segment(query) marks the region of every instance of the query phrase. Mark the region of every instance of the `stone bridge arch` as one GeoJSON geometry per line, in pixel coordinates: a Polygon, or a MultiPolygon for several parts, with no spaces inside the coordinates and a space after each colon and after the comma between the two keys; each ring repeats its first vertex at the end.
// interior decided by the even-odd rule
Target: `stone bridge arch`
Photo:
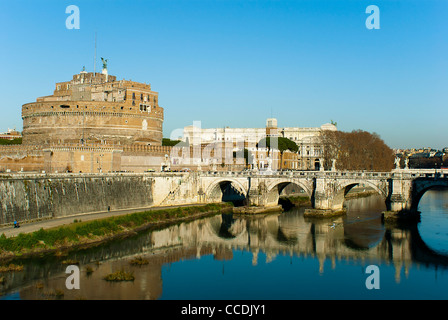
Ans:
{"type": "Polygon", "coordinates": [[[348,192],[354,187],[358,185],[363,184],[375,190],[384,200],[387,206],[387,199],[389,195],[389,191],[388,182],[385,180],[351,179],[347,179],[335,180],[333,179],[326,182],[324,186],[324,192],[320,193],[314,203],[316,208],[323,209],[342,210],[345,201],[345,197],[348,192]]]}
{"type": "Polygon", "coordinates": [[[311,198],[313,194],[313,181],[302,180],[290,178],[280,178],[282,179],[277,179],[267,184],[266,189],[266,200],[265,200],[268,205],[274,205],[278,204],[279,198],[281,193],[286,186],[292,183],[303,189],[308,197],[311,198]]]}
{"type": "Polygon", "coordinates": [[[226,199],[222,199],[226,194],[226,193],[231,187],[240,197],[235,196],[235,199],[243,201],[243,200],[247,199],[248,192],[246,187],[242,183],[236,179],[230,178],[219,178],[212,181],[205,189],[205,196],[207,202],[221,202],[226,199]]]}
{"type": "Polygon", "coordinates": [[[435,188],[448,188],[448,179],[432,179],[418,178],[413,181],[412,185],[411,198],[411,211],[417,211],[419,203],[424,194],[429,190],[435,188]]]}

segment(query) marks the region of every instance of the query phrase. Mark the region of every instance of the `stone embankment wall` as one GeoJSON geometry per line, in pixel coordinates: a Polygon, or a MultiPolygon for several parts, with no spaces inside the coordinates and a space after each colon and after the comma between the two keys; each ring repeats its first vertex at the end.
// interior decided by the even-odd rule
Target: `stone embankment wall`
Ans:
{"type": "Polygon", "coordinates": [[[21,177],[18,175],[0,176],[0,225],[11,223],[15,220],[20,221],[27,221],[46,218],[59,217],[84,213],[120,209],[146,207],[153,205],[153,189],[154,179],[149,176],[139,175],[95,175],[65,175],[29,175],[21,177]]]}

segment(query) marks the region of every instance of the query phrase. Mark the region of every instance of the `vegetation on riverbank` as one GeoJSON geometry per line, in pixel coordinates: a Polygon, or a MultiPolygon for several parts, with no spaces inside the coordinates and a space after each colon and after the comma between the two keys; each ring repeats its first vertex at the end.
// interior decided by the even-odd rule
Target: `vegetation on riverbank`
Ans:
{"type": "Polygon", "coordinates": [[[293,204],[297,206],[310,205],[311,203],[311,201],[309,197],[307,196],[289,196],[285,197],[287,199],[293,204]]]}
{"type": "Polygon", "coordinates": [[[129,262],[130,264],[131,265],[136,266],[140,266],[144,265],[149,264],[149,263],[150,262],[142,257],[137,257],[133,259],[129,262]]]}
{"type": "Polygon", "coordinates": [[[184,220],[215,212],[227,212],[232,210],[232,205],[228,203],[219,203],[217,204],[209,204],[198,206],[193,206],[172,208],[153,210],[112,217],[103,219],[83,222],[79,222],[64,226],[44,230],[43,229],[30,233],[21,233],[17,236],[7,238],[3,233],[0,237],[0,258],[4,258],[24,255],[48,251],[55,251],[62,248],[69,248],[74,246],[104,241],[119,236],[124,236],[156,225],[184,220]]]}
{"type": "Polygon", "coordinates": [[[0,266],[0,273],[12,272],[16,272],[21,271],[23,270],[23,266],[21,265],[10,264],[5,266],[0,266]]]}
{"type": "Polygon", "coordinates": [[[380,194],[375,190],[371,189],[367,189],[367,190],[352,192],[347,193],[345,196],[346,199],[352,199],[368,197],[372,195],[375,195],[380,194]]]}
{"type": "Polygon", "coordinates": [[[102,278],[107,281],[117,282],[122,281],[134,281],[135,278],[132,272],[128,272],[124,270],[120,270],[113,273],[106,275],[106,276],[102,278]]]}

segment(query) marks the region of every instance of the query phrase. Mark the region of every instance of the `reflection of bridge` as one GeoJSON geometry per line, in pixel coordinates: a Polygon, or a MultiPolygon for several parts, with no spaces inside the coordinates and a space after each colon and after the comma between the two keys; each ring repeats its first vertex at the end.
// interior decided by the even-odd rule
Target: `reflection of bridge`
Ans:
{"type": "Polygon", "coordinates": [[[160,231],[152,232],[151,248],[172,247],[197,247],[199,251],[202,246],[212,245],[215,249],[222,248],[230,248],[242,250],[250,250],[253,254],[253,264],[257,264],[258,252],[265,252],[267,262],[274,260],[276,255],[281,254],[300,256],[309,256],[318,258],[320,263],[320,271],[323,272],[324,260],[330,260],[334,267],[337,260],[346,260],[379,263],[393,263],[396,268],[398,277],[403,266],[407,272],[412,263],[416,264],[444,268],[448,268],[448,257],[437,253],[428,248],[420,237],[416,224],[405,229],[388,226],[378,233],[378,241],[367,246],[359,246],[355,245],[358,233],[351,234],[345,226],[342,218],[333,219],[332,222],[306,218],[295,212],[290,212],[283,214],[271,214],[259,216],[255,218],[233,218],[227,215],[220,215],[205,219],[170,227],[160,231]]]}
{"type": "Polygon", "coordinates": [[[163,204],[193,202],[219,202],[228,199],[232,200],[237,199],[244,200],[247,204],[259,206],[277,206],[280,193],[290,183],[298,185],[312,199],[312,204],[315,209],[332,210],[342,210],[345,194],[356,185],[362,185],[373,188],[384,198],[388,211],[415,211],[422,196],[428,189],[439,186],[448,188],[448,170],[412,170],[398,170],[391,172],[298,171],[298,172],[202,172],[186,174],[173,188],[165,189],[162,198],[154,197],[156,204],[163,204]]]}
{"type": "MultiPolygon", "coordinates": [[[[70,259],[78,261],[82,267],[99,262],[97,266],[104,266],[93,273],[93,281],[82,273],[82,288],[87,296],[102,291],[102,299],[119,299],[123,297],[130,299],[153,299],[159,297],[162,291],[162,265],[174,262],[213,254],[215,259],[233,260],[233,250],[248,251],[252,253],[252,265],[260,262],[261,252],[266,256],[266,264],[274,261],[278,255],[285,255],[317,259],[319,263],[319,272],[323,273],[326,261],[330,261],[333,268],[337,268],[339,261],[363,264],[394,265],[396,281],[400,281],[403,268],[406,275],[413,265],[448,269],[448,257],[436,253],[427,247],[419,235],[416,224],[403,228],[398,228],[388,224],[376,229],[378,233],[369,244],[358,240],[359,230],[350,230],[342,218],[326,219],[309,219],[294,211],[279,214],[272,214],[247,217],[233,217],[229,215],[218,215],[170,226],[160,230],[141,233],[131,238],[98,247],[71,253],[68,257],[43,259],[38,262],[28,261],[24,272],[6,274],[0,294],[16,290],[21,287],[30,287],[34,280],[53,278],[54,286],[58,288],[65,282],[65,265],[61,264],[61,260],[70,259]],[[100,279],[109,272],[128,266],[127,259],[135,256],[143,256],[150,261],[150,268],[135,269],[138,285],[136,289],[127,291],[123,294],[123,287],[114,287],[100,279]]],[[[36,299],[36,294],[39,290],[29,290],[22,297],[36,299]]],[[[66,291],[67,297],[71,293],[66,291]]]]}

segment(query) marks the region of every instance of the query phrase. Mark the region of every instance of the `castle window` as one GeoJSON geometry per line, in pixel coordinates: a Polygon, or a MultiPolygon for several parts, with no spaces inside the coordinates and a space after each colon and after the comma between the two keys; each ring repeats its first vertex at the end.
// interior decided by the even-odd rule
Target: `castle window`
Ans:
{"type": "Polygon", "coordinates": [[[136,100],[135,99],[135,93],[132,93],[132,99],[136,100]]]}

